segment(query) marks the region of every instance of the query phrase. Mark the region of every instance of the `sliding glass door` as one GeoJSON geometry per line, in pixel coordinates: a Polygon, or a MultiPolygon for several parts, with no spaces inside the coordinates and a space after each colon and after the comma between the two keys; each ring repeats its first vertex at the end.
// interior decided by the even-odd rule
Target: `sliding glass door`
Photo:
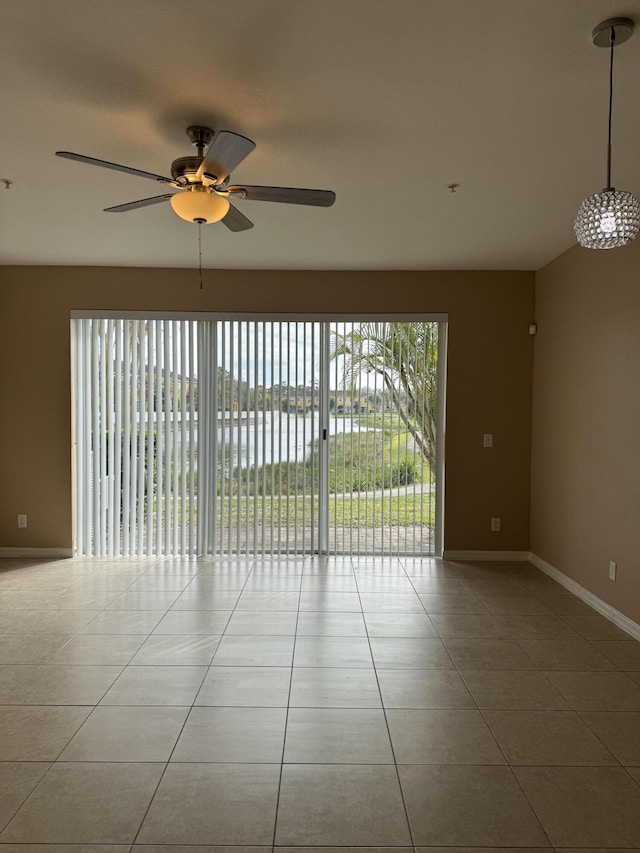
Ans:
{"type": "Polygon", "coordinates": [[[385,322],[192,318],[77,318],[72,321],[74,356],[75,548],[77,554],[116,555],[193,555],[317,553],[426,556],[440,551],[442,461],[446,322],[433,320],[385,322]]]}

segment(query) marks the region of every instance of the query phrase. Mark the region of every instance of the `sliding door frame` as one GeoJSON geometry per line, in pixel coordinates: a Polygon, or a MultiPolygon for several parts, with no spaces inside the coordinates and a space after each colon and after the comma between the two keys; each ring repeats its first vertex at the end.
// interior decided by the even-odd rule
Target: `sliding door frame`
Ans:
{"type": "MultiPolygon", "coordinates": [[[[199,323],[237,322],[242,323],[293,322],[297,323],[310,322],[320,324],[319,335],[320,364],[319,379],[320,408],[319,461],[319,517],[317,521],[318,554],[325,555],[329,553],[329,524],[328,501],[329,458],[328,447],[329,423],[329,362],[330,342],[329,323],[398,322],[438,322],[437,419],[436,463],[435,480],[436,492],[434,542],[434,555],[441,558],[444,548],[445,439],[446,435],[446,381],[447,373],[448,313],[387,313],[381,314],[293,313],[131,311],[103,310],[74,310],[69,313],[71,319],[72,425],[72,500],[73,550],[76,554],[84,532],[79,530],[80,520],[77,513],[78,477],[82,470],[82,461],[78,452],[78,410],[85,405],[83,384],[76,381],[78,366],[78,342],[76,338],[74,320],[86,319],[105,320],[160,320],[195,321],[199,323]]],[[[211,389],[211,403],[217,399],[217,389],[211,389]]],[[[198,532],[198,545],[204,544],[198,532]]],[[[217,384],[217,375],[210,378],[217,384]]],[[[215,324],[211,333],[217,335],[215,324]]]]}

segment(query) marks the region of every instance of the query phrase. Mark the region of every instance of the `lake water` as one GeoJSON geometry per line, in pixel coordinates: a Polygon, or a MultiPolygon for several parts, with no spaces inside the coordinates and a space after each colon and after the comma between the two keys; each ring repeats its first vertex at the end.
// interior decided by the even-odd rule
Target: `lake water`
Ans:
{"type": "MultiPolygon", "coordinates": [[[[235,421],[218,430],[218,440],[225,443],[225,458],[232,449],[233,465],[250,466],[256,464],[285,461],[304,461],[310,452],[312,443],[319,437],[320,431],[319,412],[303,415],[290,415],[285,412],[258,413],[257,421],[253,419],[253,412],[249,422],[235,421]]],[[[360,426],[349,418],[329,418],[329,434],[367,432],[370,428],[360,426]]]]}

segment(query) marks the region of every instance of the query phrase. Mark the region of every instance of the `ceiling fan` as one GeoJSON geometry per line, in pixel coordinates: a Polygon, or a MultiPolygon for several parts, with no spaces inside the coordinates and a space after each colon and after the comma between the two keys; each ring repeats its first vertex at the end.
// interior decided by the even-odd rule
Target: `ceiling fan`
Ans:
{"type": "Polygon", "coordinates": [[[333,191],[323,190],[249,185],[230,185],[230,173],[256,148],[253,141],[237,133],[222,130],[216,133],[206,126],[190,126],[186,132],[197,152],[196,156],[180,157],[171,164],[171,178],[71,152],[57,151],[57,156],[147,178],[174,188],[178,192],[170,192],[107,208],[105,212],[120,213],[164,202],[169,200],[175,213],[183,219],[200,224],[222,221],[228,229],[235,232],[253,228],[253,223],[231,203],[230,198],[325,207],[333,205],[336,197],[333,191]]]}

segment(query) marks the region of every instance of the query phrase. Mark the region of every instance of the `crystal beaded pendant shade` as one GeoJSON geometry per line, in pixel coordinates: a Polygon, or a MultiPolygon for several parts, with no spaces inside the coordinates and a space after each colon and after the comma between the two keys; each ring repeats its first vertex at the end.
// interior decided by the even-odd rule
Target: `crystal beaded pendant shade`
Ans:
{"type": "Polygon", "coordinates": [[[595,46],[610,46],[609,106],[607,165],[607,185],[602,191],[585,199],[579,207],[574,225],[575,236],[581,246],[594,249],[608,249],[626,245],[636,237],[640,230],[640,203],[631,193],[617,190],[611,186],[611,131],[613,80],[613,60],[615,44],[625,42],[630,36],[634,26],[630,19],[621,18],[605,21],[594,29],[592,36],[595,46]]]}

